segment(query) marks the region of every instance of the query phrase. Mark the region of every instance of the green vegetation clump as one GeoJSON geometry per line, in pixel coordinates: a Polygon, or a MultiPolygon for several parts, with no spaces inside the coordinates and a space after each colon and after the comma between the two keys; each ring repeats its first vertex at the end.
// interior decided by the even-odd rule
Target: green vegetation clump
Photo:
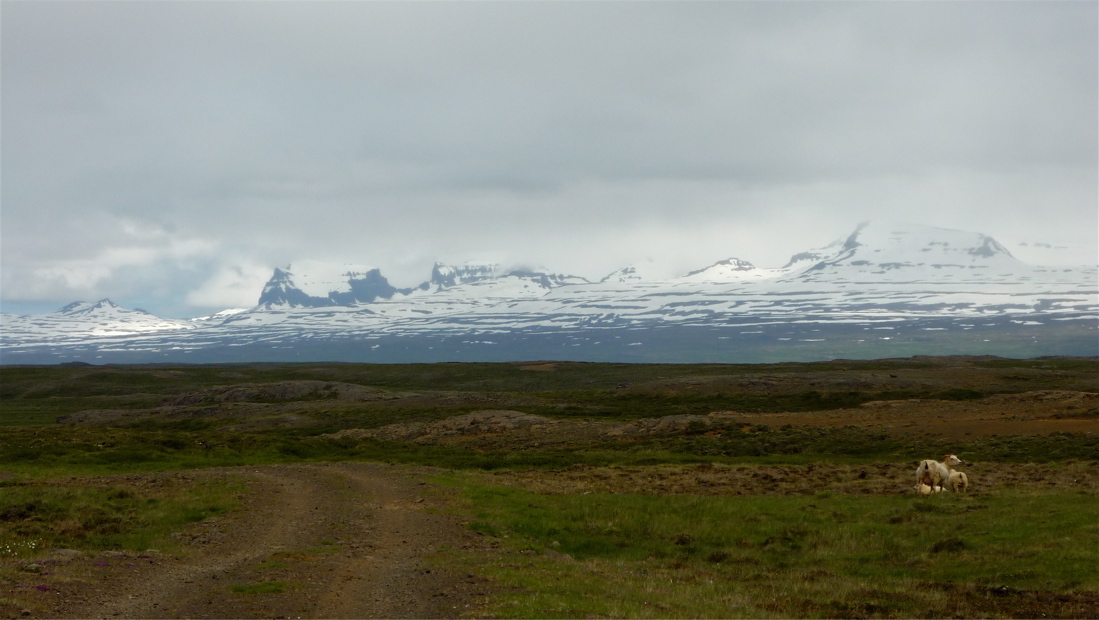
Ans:
{"type": "Polygon", "coordinates": [[[136,488],[119,484],[89,485],[74,481],[0,486],[0,555],[16,557],[33,555],[49,549],[72,548],[99,550],[121,549],[138,550],[161,547],[171,534],[192,523],[225,513],[237,505],[235,497],[243,487],[231,479],[218,478],[181,484],[167,484],[153,488],[136,488]]]}

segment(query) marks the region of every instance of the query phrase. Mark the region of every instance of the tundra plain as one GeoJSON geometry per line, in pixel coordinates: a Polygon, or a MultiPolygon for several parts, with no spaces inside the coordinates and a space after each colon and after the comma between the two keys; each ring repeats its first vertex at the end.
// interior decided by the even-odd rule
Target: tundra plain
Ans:
{"type": "Polygon", "coordinates": [[[381,365],[357,364],[91,365],[0,367],[0,616],[30,617],[1099,617],[1099,359],[1089,358],[918,357],[892,360],[730,365],[603,364],[555,362],[381,365]],[[918,497],[913,490],[918,460],[957,453],[970,480],[968,493],[918,497]]]}

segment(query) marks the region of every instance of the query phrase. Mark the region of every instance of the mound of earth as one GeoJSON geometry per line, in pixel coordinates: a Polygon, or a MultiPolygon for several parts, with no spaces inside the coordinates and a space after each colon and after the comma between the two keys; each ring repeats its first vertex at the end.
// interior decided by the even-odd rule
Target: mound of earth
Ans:
{"type": "Polygon", "coordinates": [[[317,424],[317,420],[309,415],[311,411],[329,406],[334,401],[348,403],[390,401],[410,397],[416,394],[396,392],[354,384],[311,380],[303,380],[261,384],[242,384],[218,387],[176,395],[166,399],[158,407],[138,409],[109,409],[85,410],[58,417],[57,422],[61,424],[122,424],[133,423],[143,419],[170,420],[215,419],[231,419],[240,421],[224,431],[306,427],[317,424]]]}
{"type": "Polygon", "coordinates": [[[729,374],[709,374],[661,378],[657,380],[619,386],[624,392],[645,393],[714,394],[743,393],[764,395],[801,393],[809,389],[823,393],[857,391],[866,393],[907,391],[927,393],[944,392],[952,390],[972,390],[987,393],[1016,390],[1022,388],[1094,391],[1096,383],[1093,372],[1079,372],[1038,367],[982,367],[974,364],[991,361],[997,358],[967,357],[948,357],[928,358],[918,357],[902,360],[880,360],[882,367],[853,368],[840,370],[825,363],[798,369],[758,367],[767,371],[729,374]]]}
{"type": "Polygon", "coordinates": [[[476,435],[495,435],[517,431],[539,432],[562,423],[544,417],[517,411],[501,410],[482,410],[429,423],[418,422],[390,424],[376,429],[348,429],[326,436],[334,438],[370,438],[408,441],[427,442],[446,437],[476,435]]]}
{"type": "Polygon", "coordinates": [[[1099,393],[1059,390],[1046,390],[1009,394],[1000,394],[991,396],[986,399],[990,404],[1014,405],[1020,403],[1042,403],[1047,404],[1057,409],[1062,413],[1085,415],[1099,415],[1099,393]]]}
{"type": "Polygon", "coordinates": [[[894,437],[901,438],[917,434],[945,438],[966,438],[1001,435],[1046,435],[1056,432],[1099,433],[1099,394],[1073,391],[1034,391],[1021,393],[992,395],[981,399],[956,401],[950,400],[918,399],[868,402],[857,408],[812,412],[750,414],[727,411],[743,423],[776,426],[787,425],[813,427],[828,427],[854,425],[883,431],[894,437]]]}
{"type": "Polygon", "coordinates": [[[707,415],[680,414],[653,418],[645,418],[624,425],[611,427],[605,431],[604,435],[608,437],[633,437],[699,431],[739,425],[737,413],[719,413],[715,412],[707,415]]]}
{"type": "Polygon", "coordinates": [[[732,375],[714,375],[673,378],[656,381],[634,387],[623,387],[625,391],[646,393],[668,391],[676,393],[719,394],[732,392],[758,394],[793,393],[807,390],[828,391],[862,391],[871,392],[887,390],[922,390],[935,387],[932,379],[908,371],[903,374],[880,372],[861,372],[841,373],[821,372],[777,373],[752,373],[732,375]]]}
{"type": "Polygon", "coordinates": [[[682,414],[639,419],[625,423],[585,419],[553,419],[511,410],[483,410],[434,422],[397,423],[373,429],[348,429],[326,436],[336,438],[369,438],[432,444],[462,445],[477,449],[543,447],[554,444],[577,447],[611,439],[623,440],[688,433],[720,434],[757,427],[841,427],[856,426],[883,432],[895,438],[918,436],[961,439],[1000,435],[1046,435],[1057,432],[1080,433],[1099,433],[1099,394],[1070,391],[1037,391],[1024,393],[996,395],[977,400],[958,401],[925,399],[868,402],[857,408],[806,412],[760,413],[720,411],[704,415],[682,414]]]}
{"type": "Polygon", "coordinates": [[[399,396],[387,391],[355,384],[309,380],[297,380],[272,383],[252,384],[242,384],[212,388],[184,394],[167,399],[163,404],[172,406],[196,405],[235,402],[261,402],[265,403],[301,400],[338,400],[369,401],[395,397],[399,396]]]}
{"type": "Polygon", "coordinates": [[[57,417],[57,424],[121,425],[134,424],[144,420],[154,419],[158,421],[208,419],[236,419],[236,423],[225,426],[222,430],[233,431],[302,428],[317,425],[318,421],[312,417],[298,413],[278,411],[250,404],[239,409],[233,409],[220,406],[199,408],[163,407],[152,409],[124,410],[87,410],[57,417]]]}

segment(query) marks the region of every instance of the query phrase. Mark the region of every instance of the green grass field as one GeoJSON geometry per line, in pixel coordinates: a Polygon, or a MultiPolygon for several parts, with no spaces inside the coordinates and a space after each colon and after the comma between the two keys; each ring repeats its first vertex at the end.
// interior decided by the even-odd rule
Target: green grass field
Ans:
{"type": "Polygon", "coordinates": [[[89,550],[127,549],[137,551],[153,548],[161,549],[170,541],[169,535],[185,525],[222,514],[238,505],[236,496],[244,490],[242,485],[226,477],[179,485],[139,488],[121,483],[90,484],[86,481],[41,482],[31,485],[0,485],[0,556],[21,557],[52,549],[75,548],[89,550]]]}
{"type": "Polygon", "coordinates": [[[1099,591],[1098,528],[1096,496],[1077,493],[1003,492],[976,497],[936,497],[923,501],[910,496],[842,496],[824,492],[814,496],[711,497],[631,495],[542,495],[450,477],[446,482],[460,486],[475,517],[471,527],[504,543],[511,557],[490,571],[512,592],[497,603],[496,612],[505,617],[840,617],[867,615],[883,617],[933,617],[982,615],[994,609],[995,595],[975,596],[978,592],[1099,591]]]}

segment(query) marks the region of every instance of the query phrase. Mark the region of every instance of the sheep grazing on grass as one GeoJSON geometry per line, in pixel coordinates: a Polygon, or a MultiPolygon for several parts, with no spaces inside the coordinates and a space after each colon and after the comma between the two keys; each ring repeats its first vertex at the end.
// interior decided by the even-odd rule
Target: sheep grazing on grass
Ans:
{"type": "Polygon", "coordinates": [[[927,496],[933,493],[939,493],[943,491],[943,487],[939,486],[933,487],[922,483],[918,483],[914,488],[919,495],[923,496],[927,496]]]}
{"type": "Polygon", "coordinates": [[[962,463],[961,459],[954,455],[945,455],[942,462],[931,460],[924,460],[920,462],[916,472],[916,485],[926,485],[932,488],[937,487],[941,487],[949,481],[951,471],[954,466],[962,463]]]}
{"type": "Polygon", "coordinates": [[[957,471],[952,471],[949,476],[946,486],[947,488],[956,493],[966,493],[969,484],[967,475],[963,472],[957,471]]]}

